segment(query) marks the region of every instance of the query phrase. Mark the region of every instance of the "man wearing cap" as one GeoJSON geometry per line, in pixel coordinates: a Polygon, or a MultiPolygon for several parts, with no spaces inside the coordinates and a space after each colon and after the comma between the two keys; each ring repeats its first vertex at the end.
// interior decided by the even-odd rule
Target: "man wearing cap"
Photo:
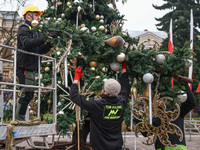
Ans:
{"type": "MultiPolygon", "coordinates": [[[[35,6],[30,5],[26,7],[23,13],[23,16],[25,20],[25,23],[19,27],[17,34],[17,48],[25,51],[34,53],[41,54],[47,53],[50,49],[52,47],[50,43],[45,43],[45,38],[47,38],[47,36],[43,36],[43,34],[36,29],[32,27],[31,22],[34,21],[39,21],[40,17],[43,13],[35,6]]],[[[18,52],[17,55],[17,76],[19,80],[19,84],[32,85],[36,84],[35,83],[35,72],[38,68],[38,56],[31,55],[23,53],[18,52]]],[[[25,114],[29,103],[32,99],[34,94],[34,89],[25,87],[21,89],[21,95],[17,106],[15,119],[18,120],[24,121],[25,119],[25,114]]]]}
{"type": "Polygon", "coordinates": [[[75,103],[81,107],[89,112],[91,121],[90,140],[90,144],[94,150],[122,150],[123,141],[121,132],[121,128],[123,119],[124,111],[126,107],[128,101],[129,89],[129,82],[128,75],[126,69],[127,63],[125,62],[122,66],[121,85],[114,79],[109,79],[105,81],[102,90],[102,94],[103,94],[101,99],[94,97],[88,97],[78,94],[78,82],[83,74],[81,66],[76,68],[75,73],[74,81],[71,87],[70,94],[70,99],[75,103]]]}

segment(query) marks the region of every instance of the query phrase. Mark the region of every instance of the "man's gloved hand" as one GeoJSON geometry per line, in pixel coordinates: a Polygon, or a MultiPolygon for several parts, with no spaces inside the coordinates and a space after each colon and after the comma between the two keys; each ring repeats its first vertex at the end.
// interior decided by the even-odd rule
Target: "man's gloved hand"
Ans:
{"type": "Polygon", "coordinates": [[[127,63],[126,61],[125,61],[122,66],[122,69],[126,69],[127,63]]]}
{"type": "Polygon", "coordinates": [[[75,71],[75,75],[74,80],[78,80],[79,81],[83,75],[84,73],[84,71],[82,71],[82,67],[78,66],[75,71]]]}

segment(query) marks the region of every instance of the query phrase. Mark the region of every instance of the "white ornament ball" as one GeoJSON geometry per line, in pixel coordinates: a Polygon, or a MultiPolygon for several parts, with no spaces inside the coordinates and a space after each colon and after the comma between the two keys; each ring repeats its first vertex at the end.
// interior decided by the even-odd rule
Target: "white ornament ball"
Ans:
{"type": "Polygon", "coordinates": [[[51,9],[54,10],[56,8],[53,6],[51,6],[51,9]]]}
{"type": "Polygon", "coordinates": [[[89,4],[89,7],[92,8],[93,7],[92,4],[89,4]]]}
{"type": "Polygon", "coordinates": [[[64,110],[63,112],[62,110],[57,113],[60,115],[64,115],[64,110]]]}
{"type": "Polygon", "coordinates": [[[185,64],[186,68],[189,68],[192,64],[192,60],[188,59],[186,61],[185,59],[185,64]]]}
{"type": "Polygon", "coordinates": [[[150,73],[146,73],[143,77],[143,81],[147,84],[151,84],[154,80],[154,76],[150,73]]]}
{"type": "Polygon", "coordinates": [[[156,57],[156,62],[159,64],[163,64],[161,63],[165,61],[165,56],[162,54],[158,54],[156,57]]]}
{"type": "Polygon", "coordinates": [[[102,15],[99,17],[102,19],[104,19],[104,16],[102,15]]]}
{"type": "Polygon", "coordinates": [[[61,84],[61,81],[58,81],[58,84],[61,84]]]}
{"type": "Polygon", "coordinates": [[[95,68],[93,67],[90,68],[91,71],[95,71],[95,68]]]}
{"type": "Polygon", "coordinates": [[[116,56],[116,60],[121,63],[122,62],[124,62],[126,58],[126,55],[124,53],[120,53],[120,54],[116,56]]]}
{"type": "Polygon", "coordinates": [[[61,106],[63,104],[60,102],[58,102],[58,106],[61,106]]]}
{"type": "Polygon", "coordinates": [[[108,79],[104,78],[106,79],[103,79],[103,83],[104,82],[108,79]]]}
{"type": "Polygon", "coordinates": [[[89,33],[89,29],[87,27],[83,27],[79,30],[83,31],[87,31],[87,33],[89,33]]]}
{"type": "Polygon", "coordinates": [[[96,31],[96,27],[93,26],[91,29],[93,33],[94,32],[96,31]]]}
{"type": "Polygon", "coordinates": [[[186,101],[187,99],[187,94],[183,91],[180,92],[184,94],[182,94],[178,95],[178,97],[181,102],[182,103],[186,101]]]}
{"type": "Polygon", "coordinates": [[[58,57],[61,53],[60,51],[57,51],[57,52],[58,57]]]}
{"type": "Polygon", "coordinates": [[[104,20],[102,19],[101,18],[100,23],[104,23],[104,20]]]}
{"type": "Polygon", "coordinates": [[[57,20],[61,22],[62,20],[62,18],[58,18],[57,20]]]}
{"type": "Polygon", "coordinates": [[[120,63],[116,62],[114,62],[110,64],[111,69],[114,71],[119,71],[121,68],[120,63]]]}

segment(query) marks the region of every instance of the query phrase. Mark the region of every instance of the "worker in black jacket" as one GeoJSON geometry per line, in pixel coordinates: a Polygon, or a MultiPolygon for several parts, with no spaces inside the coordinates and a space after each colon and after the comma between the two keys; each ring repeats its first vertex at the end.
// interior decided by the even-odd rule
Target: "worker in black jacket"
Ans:
{"type": "MultiPolygon", "coordinates": [[[[182,86],[183,90],[185,90],[185,91],[187,95],[187,100],[181,104],[180,109],[180,114],[178,118],[174,121],[170,123],[172,123],[176,125],[182,130],[183,134],[183,140],[181,141],[179,141],[179,137],[178,135],[174,133],[175,134],[168,134],[169,138],[169,142],[170,141],[172,145],[178,145],[175,147],[166,147],[157,139],[155,143],[155,149],[158,150],[187,150],[185,139],[184,126],[184,117],[194,108],[196,104],[196,100],[193,94],[188,85],[188,83],[186,83],[180,78],[179,77],[179,81],[182,86]]],[[[152,121],[153,125],[155,126],[159,126],[160,124],[160,119],[159,119],[156,117],[154,117],[152,121]]]]}
{"type": "MultiPolygon", "coordinates": [[[[154,145],[155,146],[155,150],[187,150],[185,139],[184,126],[184,117],[194,108],[196,104],[196,100],[193,94],[188,85],[188,83],[186,83],[180,78],[179,77],[179,81],[182,86],[182,89],[185,90],[185,91],[187,95],[187,100],[181,104],[180,109],[180,114],[177,119],[171,122],[171,123],[176,125],[182,130],[183,136],[183,140],[181,141],[179,141],[179,137],[180,138],[176,133],[172,134],[168,134],[169,138],[169,142],[170,141],[172,145],[178,145],[175,147],[170,147],[164,146],[160,141],[158,137],[154,145]]],[[[153,126],[158,127],[161,125],[161,120],[157,117],[153,117],[152,120],[153,126]]],[[[141,132],[143,136],[147,137],[147,132],[141,132]]],[[[159,101],[159,99],[157,102],[159,108],[160,104],[164,101],[159,101]]],[[[139,120],[135,119],[133,120],[137,123],[140,122],[139,120]]]]}
{"type": "MultiPolygon", "coordinates": [[[[35,20],[39,21],[40,17],[43,13],[39,11],[37,7],[32,5],[27,7],[26,7],[23,13],[24,19],[25,19],[25,23],[20,26],[17,33],[17,48],[25,51],[34,53],[41,54],[47,53],[50,49],[52,47],[50,43],[45,43],[45,39],[48,37],[43,35],[39,30],[33,28],[31,24],[32,21],[35,20]]],[[[19,52],[17,54],[17,75],[20,84],[30,85],[34,85],[35,83],[35,71],[37,71],[38,67],[38,56],[36,56],[19,52]]],[[[19,101],[17,105],[16,114],[15,116],[16,120],[25,120],[25,114],[29,103],[32,99],[34,94],[34,89],[32,88],[28,88],[24,87],[26,88],[21,88],[21,95],[19,101]]]]}
{"type": "Polygon", "coordinates": [[[79,106],[86,110],[90,113],[91,124],[90,137],[90,144],[94,150],[122,150],[123,141],[121,131],[121,127],[123,119],[124,111],[127,105],[129,92],[129,79],[126,70],[127,63],[125,62],[122,66],[121,85],[114,79],[109,79],[105,81],[102,90],[102,99],[94,97],[88,97],[78,94],[78,82],[83,74],[81,67],[76,68],[75,73],[74,81],[71,87],[70,94],[70,99],[74,102],[79,106]]]}

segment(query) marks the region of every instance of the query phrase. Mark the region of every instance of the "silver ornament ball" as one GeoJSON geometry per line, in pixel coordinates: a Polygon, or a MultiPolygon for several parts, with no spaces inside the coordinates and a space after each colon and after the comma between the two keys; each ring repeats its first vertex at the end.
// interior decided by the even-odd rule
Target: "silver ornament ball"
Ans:
{"type": "Polygon", "coordinates": [[[146,73],[143,77],[143,81],[147,84],[151,84],[154,80],[154,76],[150,73],[146,73]]]}

